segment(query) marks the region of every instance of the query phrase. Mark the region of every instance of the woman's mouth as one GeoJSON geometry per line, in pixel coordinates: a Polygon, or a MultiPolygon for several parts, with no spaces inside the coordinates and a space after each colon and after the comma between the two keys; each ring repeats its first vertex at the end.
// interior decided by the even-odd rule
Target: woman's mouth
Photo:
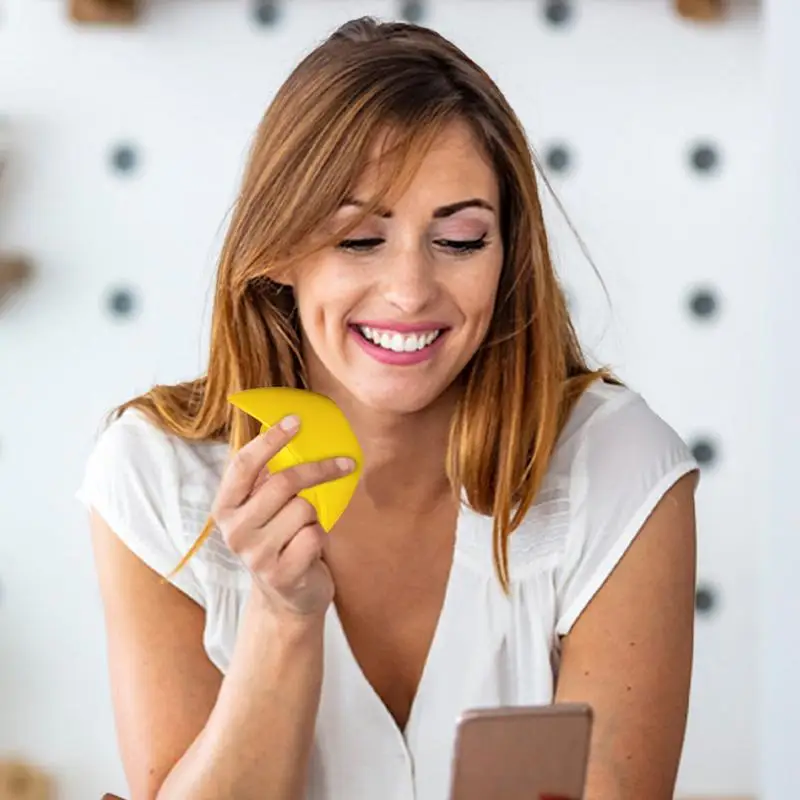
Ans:
{"type": "Polygon", "coordinates": [[[363,325],[355,325],[354,327],[362,337],[371,343],[383,349],[397,353],[411,353],[423,350],[431,346],[442,333],[444,329],[436,329],[411,333],[403,333],[396,331],[378,329],[363,325]]]}
{"type": "Polygon", "coordinates": [[[411,366],[428,361],[440,348],[448,329],[444,327],[432,327],[428,329],[408,330],[403,331],[363,324],[353,324],[349,326],[352,335],[363,351],[380,363],[392,366],[411,366]]]}

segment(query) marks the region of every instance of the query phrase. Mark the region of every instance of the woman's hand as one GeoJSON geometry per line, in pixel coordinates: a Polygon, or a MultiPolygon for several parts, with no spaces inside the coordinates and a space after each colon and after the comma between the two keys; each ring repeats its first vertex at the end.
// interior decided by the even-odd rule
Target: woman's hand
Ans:
{"type": "Polygon", "coordinates": [[[299,617],[323,615],[335,595],[331,572],[321,557],[325,533],[319,524],[316,511],[310,503],[296,495],[302,490],[338,478],[353,471],[355,464],[348,457],[301,464],[270,475],[265,466],[295,435],[299,426],[298,418],[289,416],[254,439],[235,453],[225,472],[211,512],[229,548],[240,557],[251,573],[269,608],[277,614],[299,617]]]}

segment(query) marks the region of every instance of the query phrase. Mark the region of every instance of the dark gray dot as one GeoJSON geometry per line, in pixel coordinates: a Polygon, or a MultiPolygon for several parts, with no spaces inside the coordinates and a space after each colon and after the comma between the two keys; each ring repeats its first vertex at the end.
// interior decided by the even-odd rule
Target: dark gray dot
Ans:
{"type": "Polygon", "coordinates": [[[401,3],[400,14],[400,18],[408,23],[419,24],[423,19],[425,15],[425,4],[419,0],[405,0],[401,3]]]}
{"type": "Polygon", "coordinates": [[[691,166],[694,171],[703,174],[708,174],[713,172],[718,168],[720,159],[717,148],[713,145],[709,143],[697,143],[691,148],[689,157],[691,166]]]}
{"type": "Polygon", "coordinates": [[[695,606],[696,610],[699,614],[708,615],[713,612],[718,601],[716,593],[714,589],[707,585],[699,585],[696,590],[695,601],[695,606]]]}
{"type": "Polygon", "coordinates": [[[568,0],[545,0],[544,9],[544,18],[550,24],[554,26],[562,26],[566,24],[571,20],[573,13],[572,3],[568,0]]]}
{"type": "Polygon", "coordinates": [[[129,318],[133,316],[136,310],[137,306],[135,294],[130,289],[124,288],[116,288],[109,292],[107,300],[108,309],[113,316],[120,318],[129,318]]]}
{"type": "Polygon", "coordinates": [[[564,144],[555,144],[547,147],[545,154],[545,163],[550,171],[558,173],[565,173],[570,169],[572,162],[572,157],[569,148],[564,144]]]}
{"type": "Polygon", "coordinates": [[[707,320],[718,314],[719,303],[715,293],[709,288],[697,288],[690,294],[688,303],[690,312],[695,318],[707,320]]]}
{"type": "Polygon", "coordinates": [[[280,15],[279,3],[274,0],[256,0],[254,11],[254,17],[257,24],[267,27],[275,25],[279,21],[280,15]]]}
{"type": "Polygon", "coordinates": [[[130,173],[136,168],[138,160],[137,152],[133,146],[126,144],[115,146],[110,157],[113,168],[118,172],[125,173],[130,173]]]}
{"type": "Polygon", "coordinates": [[[696,439],[690,446],[691,451],[695,459],[701,467],[709,467],[714,465],[718,458],[717,447],[713,440],[706,437],[702,437],[696,439]]]}

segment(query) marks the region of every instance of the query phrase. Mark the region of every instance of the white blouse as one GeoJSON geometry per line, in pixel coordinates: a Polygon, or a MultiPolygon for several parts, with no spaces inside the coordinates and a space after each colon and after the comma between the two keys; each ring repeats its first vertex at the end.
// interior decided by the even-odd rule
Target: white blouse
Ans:
{"type": "MultiPolygon", "coordinates": [[[[401,731],[364,676],[351,651],[333,606],[326,617],[323,685],[308,779],[307,800],[447,800],[456,720],[465,709],[505,705],[547,704],[553,701],[561,641],[614,568],[661,497],[683,475],[698,466],[681,438],[634,391],[596,381],[578,401],[559,441],[538,499],[510,542],[511,596],[504,595],[493,572],[491,520],[463,506],[458,519],[455,552],[443,607],[406,729],[401,731]]],[[[88,507],[93,506],[128,547],[157,573],[168,574],[198,535],[209,514],[229,449],[225,443],[191,443],[163,433],[136,411],[128,410],[101,434],[90,457],[78,497],[88,507]]],[[[239,618],[251,585],[251,577],[215,531],[200,551],[172,582],[206,610],[204,646],[211,661],[225,674],[233,650],[239,618]]]]}

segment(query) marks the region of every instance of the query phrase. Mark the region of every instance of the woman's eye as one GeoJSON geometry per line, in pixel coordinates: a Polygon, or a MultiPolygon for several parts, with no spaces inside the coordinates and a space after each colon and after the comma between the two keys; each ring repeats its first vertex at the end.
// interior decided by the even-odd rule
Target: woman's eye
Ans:
{"type": "MultiPolygon", "coordinates": [[[[438,239],[434,241],[435,245],[457,254],[467,254],[484,248],[487,244],[485,235],[477,239],[467,240],[438,239]]],[[[361,238],[346,239],[339,242],[338,248],[354,252],[364,252],[369,251],[383,244],[385,240],[379,237],[361,238]]]]}
{"type": "Polygon", "coordinates": [[[341,249],[356,251],[366,251],[378,246],[383,243],[384,240],[380,238],[362,238],[360,239],[346,239],[339,242],[338,247],[341,249]]]}
{"type": "Polygon", "coordinates": [[[468,253],[477,251],[483,249],[486,245],[486,238],[485,235],[477,239],[469,240],[450,240],[444,239],[436,240],[436,244],[457,253],[468,253]]]}

